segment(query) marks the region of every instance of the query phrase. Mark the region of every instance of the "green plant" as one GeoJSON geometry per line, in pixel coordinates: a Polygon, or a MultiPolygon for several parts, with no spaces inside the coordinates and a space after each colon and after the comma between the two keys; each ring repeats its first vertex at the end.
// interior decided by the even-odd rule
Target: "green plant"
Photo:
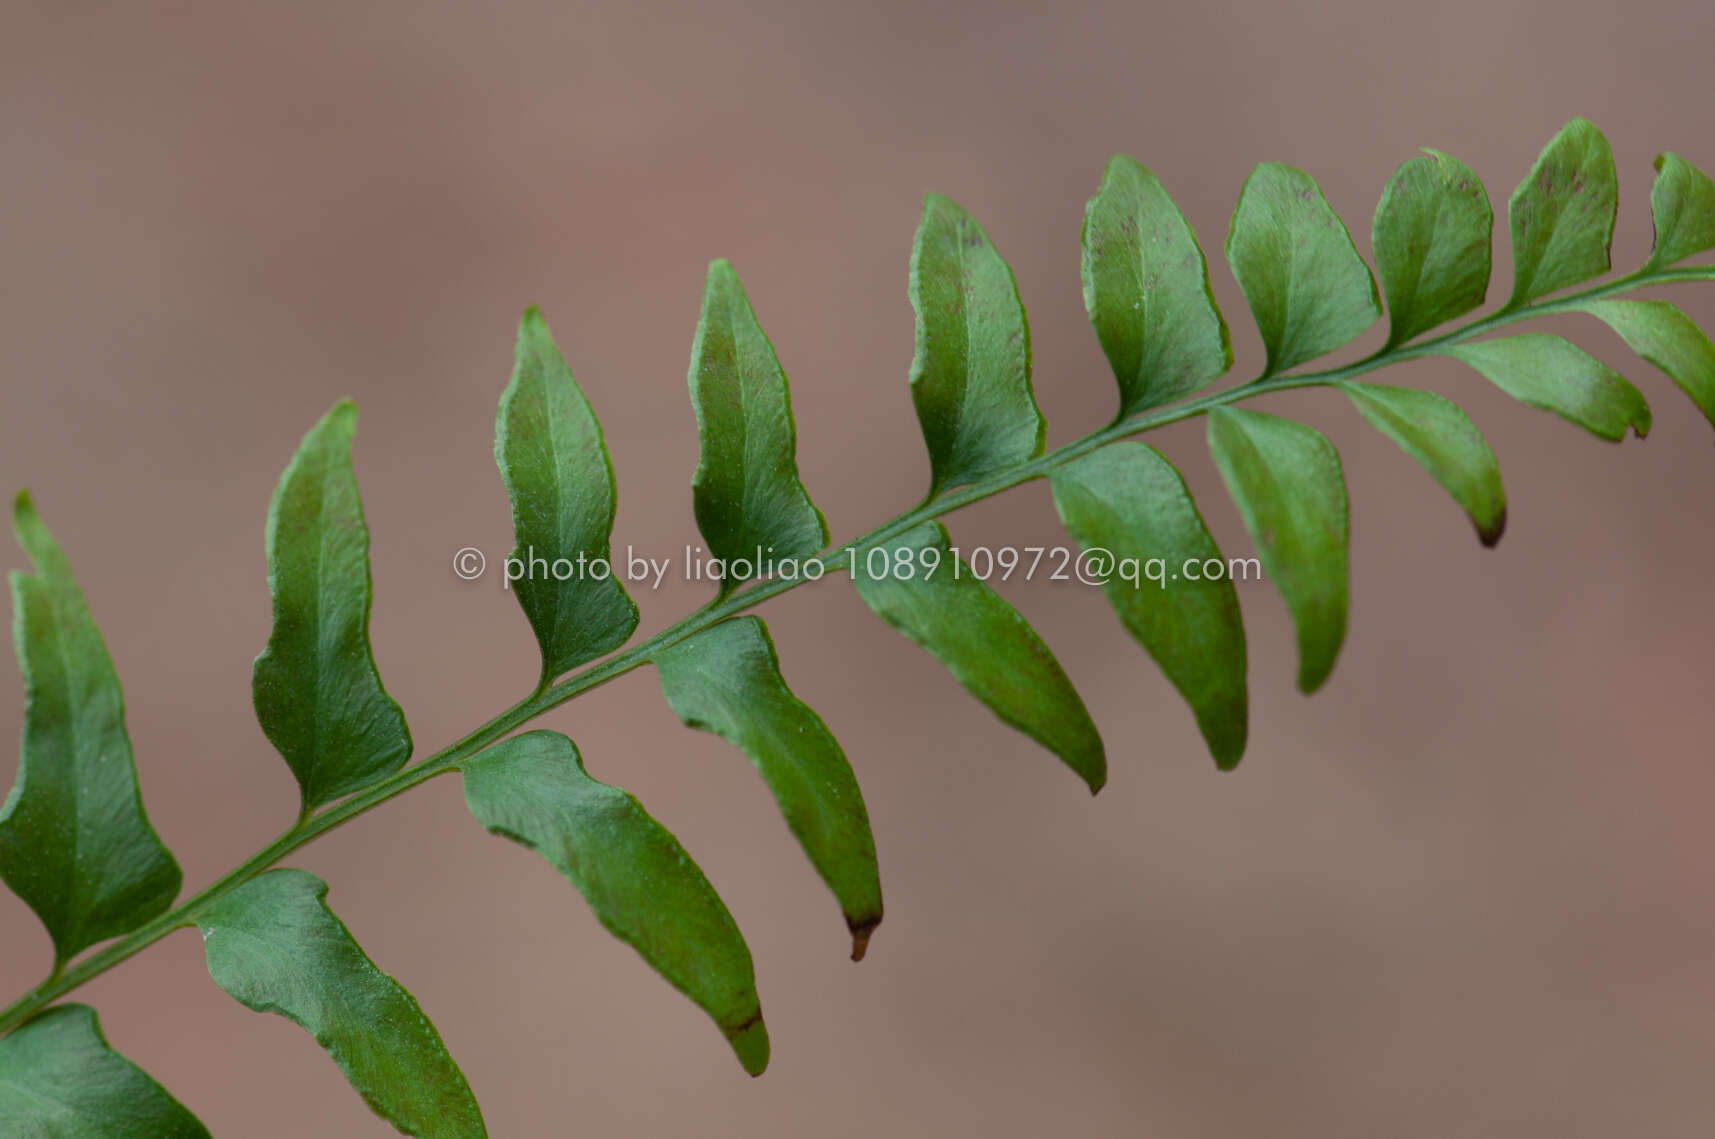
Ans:
{"type": "Polygon", "coordinates": [[[349,461],[356,409],[340,403],[310,431],[280,481],[267,524],[274,630],[253,671],[256,715],[301,788],[298,821],[239,867],[180,903],[181,871],[143,813],[116,675],[65,557],[24,494],[16,500],[15,528],[37,571],[10,577],[27,705],[19,778],[0,815],[0,876],[36,911],[54,941],[47,979],[0,1013],[0,1116],[32,1135],[196,1136],[206,1130],[156,1082],[105,1045],[93,1010],[60,999],[172,931],[198,926],[214,981],[250,1007],[291,1017],[325,1046],[372,1108],[407,1134],[467,1136],[485,1133],[471,1090],[412,996],[370,961],[325,903],[326,883],[277,864],[309,841],[428,779],[457,770],[479,823],[540,853],[583,893],[602,921],[713,1017],[748,1072],[761,1073],[770,1052],[747,947],[725,906],[685,851],[627,792],[590,779],[566,736],[519,729],[540,714],[645,663],[657,666],[668,706],[689,726],[721,734],[753,760],[803,849],[839,902],[859,959],[883,912],[869,819],[849,763],[823,722],[787,688],[764,624],[744,611],[803,582],[844,570],[875,613],[936,655],[978,699],[1054,753],[1096,792],[1107,778],[1104,746],[1084,706],[1040,637],[959,557],[938,517],[1032,479],[1048,477],[1062,520],[1086,553],[1119,617],[1189,703],[1218,766],[1236,766],[1247,741],[1246,647],[1235,590],[1222,575],[1141,581],[1136,568],[1152,559],[1183,566],[1221,557],[1175,467],[1131,435],[1202,414],[1216,463],[1296,624],[1303,691],[1326,681],[1345,637],[1348,506],[1338,455],[1313,428],[1236,404],[1293,387],[1335,387],[1445,486],[1490,546],[1504,529],[1505,501],[1493,454],[1463,412],[1442,396],[1357,379],[1399,361],[1440,353],[1461,360],[1512,395],[1614,441],[1649,430],[1649,407],[1629,382],[1556,335],[1477,338],[1545,314],[1588,312],[1670,376],[1715,423],[1715,346],[1671,303],[1618,298],[1648,286],[1715,278],[1715,266],[1674,267],[1715,245],[1715,182],[1675,155],[1657,160],[1654,252],[1639,271],[1567,293],[1607,272],[1616,205],[1614,161],[1601,133],[1577,119],[1551,140],[1509,203],[1516,286],[1500,309],[1428,339],[1424,335],[1482,304],[1490,276],[1491,205],[1476,174],[1437,151],[1404,163],[1384,190],[1372,231],[1381,289],[1312,178],[1286,165],[1258,166],[1240,194],[1225,252],[1268,348],[1256,380],[1198,395],[1231,368],[1232,350],[1195,237],[1155,175],[1129,157],[1112,160],[1083,230],[1085,304],[1120,388],[1113,422],[1048,454],[1032,390],[1029,331],[1010,271],[976,221],[946,198],[929,197],[910,265],[917,348],[909,382],[934,473],[924,502],[860,537],[836,545],[798,475],[787,381],[731,267],[711,266],[688,379],[702,450],[692,488],[698,529],[725,571],[709,604],[630,649],[638,611],[606,564],[616,497],[600,427],[538,314],[526,313],[497,422],[496,457],[513,506],[519,561],[576,564],[580,573],[521,577],[513,585],[543,653],[537,689],[469,735],[414,764],[405,716],[385,691],[370,653],[368,535],[349,461]],[[1378,320],[1386,294],[1390,333],[1375,354],[1323,371],[1291,371],[1352,341],[1378,320]]]}

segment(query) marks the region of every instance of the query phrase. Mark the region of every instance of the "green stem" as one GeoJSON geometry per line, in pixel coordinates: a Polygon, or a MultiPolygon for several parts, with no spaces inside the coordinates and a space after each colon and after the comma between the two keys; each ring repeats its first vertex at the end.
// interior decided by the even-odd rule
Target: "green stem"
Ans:
{"type": "MultiPolygon", "coordinates": [[[[236,868],[158,918],[76,964],[60,969],[0,1013],[0,1036],[13,1029],[40,1010],[178,929],[193,926],[207,907],[321,835],[428,780],[454,770],[479,751],[551,709],[649,662],[660,651],[811,579],[803,576],[767,579],[728,593],[632,648],[614,654],[555,684],[544,683],[531,695],[455,743],[351,797],[304,818],[236,868]]],[[[1555,300],[1498,312],[1431,339],[1387,349],[1338,368],[1257,379],[1166,408],[1116,422],[998,475],[933,498],[858,537],[830,548],[814,559],[825,573],[843,570],[852,551],[888,541],[916,526],[1045,475],[1061,465],[1115,441],[1206,413],[1211,409],[1279,391],[1331,384],[1417,358],[1526,319],[1573,311],[1591,301],[1657,284],[1715,280],[1715,265],[1633,273],[1555,300]]]]}

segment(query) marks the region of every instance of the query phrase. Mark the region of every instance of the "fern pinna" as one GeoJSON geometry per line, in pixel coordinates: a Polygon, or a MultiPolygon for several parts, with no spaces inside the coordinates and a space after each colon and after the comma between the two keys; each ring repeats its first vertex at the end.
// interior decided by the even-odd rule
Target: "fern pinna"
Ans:
{"type": "MultiPolygon", "coordinates": [[[[977,221],[948,198],[929,196],[910,259],[917,346],[908,381],[933,472],[925,501],[866,534],[837,544],[798,474],[788,380],[730,264],[710,266],[688,377],[702,453],[692,483],[696,523],[720,573],[709,604],[632,647],[638,609],[613,573],[530,575],[512,585],[542,651],[541,683],[521,701],[458,741],[413,764],[411,733],[371,657],[369,537],[350,463],[356,408],[342,402],[311,429],[280,480],[266,528],[273,631],[253,670],[255,713],[301,789],[298,821],[231,873],[180,902],[180,868],[144,812],[114,669],[66,557],[25,494],[15,502],[15,529],[36,570],[11,574],[17,648],[27,685],[21,767],[0,817],[0,876],[39,915],[55,956],[46,980],[0,1013],[0,1119],[17,1135],[182,1137],[208,1134],[190,1110],[106,1043],[94,1010],[61,998],[176,929],[198,927],[213,980],[250,1008],[289,1016],[322,1043],[372,1109],[407,1135],[484,1136],[474,1093],[413,996],[368,958],[327,903],[328,883],[278,864],[316,837],[433,777],[458,771],[477,823],[540,854],[582,893],[602,923],[709,1014],[748,1073],[763,1071],[770,1053],[749,949],[730,912],[690,855],[632,794],[589,777],[575,743],[557,732],[519,730],[538,715],[641,665],[657,668],[667,706],[688,726],[720,735],[749,757],[838,905],[860,959],[883,914],[875,845],[854,768],[825,724],[787,685],[765,623],[746,611],[794,586],[844,571],[874,613],[939,659],[975,697],[1059,758],[1094,793],[1109,776],[1100,733],[1042,637],[960,557],[940,517],[1035,478],[1047,478],[1059,513],[1121,621],[1184,698],[1220,768],[1236,766],[1247,744],[1247,643],[1232,580],[1220,574],[1143,580],[1121,567],[1222,559],[1185,482],[1166,456],[1130,436],[1203,415],[1214,463],[1296,625],[1299,688],[1311,693],[1330,677],[1347,630],[1348,503],[1339,454],[1314,428],[1239,404],[1289,388],[1324,387],[1342,394],[1446,488],[1487,546],[1500,540],[1507,506],[1494,456],[1463,410],[1442,396],[1362,378],[1403,360],[1443,354],[1464,363],[1514,397],[1613,441],[1650,429],[1650,407],[1632,384],[1562,337],[1512,328],[1549,313],[1592,315],[1673,380],[1715,424],[1715,345],[1671,302],[1630,298],[1644,287],[1715,279],[1715,266],[1680,264],[1715,247],[1715,183],[1684,159],[1662,155],[1651,195],[1656,242],[1641,269],[1604,281],[1617,205],[1614,160],[1601,132],[1577,119],[1552,139],[1508,202],[1515,287],[1499,309],[1434,335],[1486,299],[1493,211],[1477,174],[1436,150],[1405,162],[1386,185],[1372,223],[1373,274],[1312,177],[1288,165],[1259,165],[1241,190],[1224,251],[1267,348],[1256,379],[1210,392],[1234,358],[1198,240],[1155,173],[1128,156],[1112,159],[1083,223],[1085,305],[1119,387],[1114,421],[1049,453],[1032,387],[1030,331],[1011,271],[977,221]],[[1305,369],[1364,333],[1383,313],[1390,319],[1383,347],[1351,364],[1305,369]]],[[[601,427],[540,315],[529,311],[519,329],[514,373],[500,400],[494,453],[512,504],[519,557],[599,567],[609,558],[616,490],[601,427]]]]}

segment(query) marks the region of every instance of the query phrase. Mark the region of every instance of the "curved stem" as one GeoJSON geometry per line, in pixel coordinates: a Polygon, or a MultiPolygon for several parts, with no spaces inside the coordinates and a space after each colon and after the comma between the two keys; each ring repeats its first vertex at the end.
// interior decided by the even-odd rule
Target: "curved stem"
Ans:
{"type": "Polygon", "coordinates": [[[1502,327],[1541,316],[1574,311],[1585,303],[1655,284],[1715,280],[1715,265],[1636,272],[1552,301],[1498,311],[1434,338],[1389,348],[1337,368],[1257,379],[1114,423],[992,477],[933,497],[862,535],[829,548],[811,561],[822,569],[815,577],[770,578],[725,594],[634,647],[614,653],[557,683],[541,683],[534,693],[453,744],[353,796],[303,818],[245,862],[171,910],[76,964],[60,969],[0,1013],[0,1036],[13,1029],[43,1008],[173,932],[192,925],[209,905],[251,880],[319,836],[430,779],[455,770],[471,756],[549,710],[649,662],[660,651],[810,580],[845,569],[850,552],[891,540],[914,527],[1051,473],[1054,468],[1118,440],[1200,415],[1212,409],[1274,392],[1331,384],[1437,351],[1502,327]]]}

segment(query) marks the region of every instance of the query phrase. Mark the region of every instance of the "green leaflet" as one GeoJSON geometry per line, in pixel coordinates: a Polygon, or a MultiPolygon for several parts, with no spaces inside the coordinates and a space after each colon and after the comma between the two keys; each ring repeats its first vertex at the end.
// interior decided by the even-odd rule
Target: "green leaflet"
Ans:
{"type": "Polygon", "coordinates": [[[1654,219],[1654,245],[1645,271],[1664,267],[1715,247],[1715,181],[1696,167],[1674,154],[1668,153],[1656,157],[1655,168],[1658,173],[1651,191],[1651,202],[1654,219]]]}
{"type": "Polygon", "coordinates": [[[1460,359],[1520,402],[1555,413],[1605,439],[1618,443],[1630,426],[1641,439],[1651,427],[1651,413],[1642,395],[1626,380],[1566,340],[1552,334],[1524,334],[1493,340],[1451,346],[1437,350],[1460,359]]]}
{"type": "Polygon", "coordinates": [[[1711,422],[1715,425],[1715,348],[1696,323],[1669,301],[1648,301],[1604,300],[1587,303],[1581,307],[1607,324],[1639,355],[1673,379],[1711,422]]]}
{"type": "Polygon", "coordinates": [[[274,624],[267,646],[253,666],[253,698],[259,724],[298,779],[304,813],[400,769],[409,757],[413,744],[401,709],[385,692],[373,660],[368,633],[371,592],[367,530],[350,461],[357,407],[347,400],[336,405],[306,436],[281,478],[269,512],[266,541],[274,624]]]}
{"type": "MultiPolygon", "coordinates": [[[[700,460],[693,478],[694,513],[710,553],[728,564],[741,559],[751,564],[753,577],[762,561],[812,556],[828,543],[827,523],[799,479],[795,456],[796,440],[787,379],[732,267],[723,259],[711,263],[692,353],[688,382],[698,424],[700,460]]],[[[723,595],[742,581],[727,575],[720,584],[723,595]]]]}
{"type": "Polygon", "coordinates": [[[1247,180],[1233,214],[1225,252],[1255,319],[1267,351],[1266,377],[1343,346],[1366,330],[1382,313],[1375,283],[1345,227],[1326,200],[1316,182],[1304,171],[1283,164],[1258,164],[1247,180]]]}
{"type": "Polygon", "coordinates": [[[1088,202],[1082,236],[1082,273],[1085,305],[1101,346],[1113,369],[1120,391],[1120,419],[1195,391],[1227,372],[1233,361],[1230,334],[1215,302],[1204,254],[1186,220],[1157,177],[1137,160],[1120,154],[1109,161],[1099,193],[1088,202]]]}
{"type": "Polygon", "coordinates": [[[858,551],[852,563],[852,580],[864,602],[885,621],[940,660],[964,687],[1008,724],[1024,732],[1062,759],[1096,793],[1106,783],[1107,771],[1103,743],[1078,694],[1044,642],[1018,612],[974,574],[951,547],[946,529],[939,522],[925,522],[887,543],[858,551]]]}
{"type": "Polygon", "coordinates": [[[535,850],[580,890],[606,929],[636,949],[652,967],[705,1010],[720,1028],[747,1072],[757,1076],[768,1066],[769,1042],[756,991],[751,955],[734,920],[708,880],[672,834],[651,817],[633,795],[588,777],[573,741],[553,731],[533,731],[507,739],[463,764],[465,795],[471,812],[488,830],[535,850]]]}
{"type": "Polygon", "coordinates": [[[980,224],[950,199],[929,194],[912,252],[909,295],[915,314],[916,349],[909,377],[913,399],[933,466],[931,495],[999,472],[1042,453],[1047,426],[1036,405],[1031,384],[1031,347],[1027,320],[1011,270],[992,245],[980,224]]]}
{"type": "Polygon", "coordinates": [[[506,575],[535,633],[543,659],[543,683],[624,643],[638,624],[638,609],[611,570],[611,535],[616,505],[613,472],[601,428],[537,309],[531,308],[520,322],[513,375],[499,403],[494,454],[511,501],[516,542],[506,575]],[[565,572],[555,569],[563,559],[565,572]]]}
{"type": "Polygon", "coordinates": [[[1400,387],[1347,381],[1339,384],[1363,416],[1417,461],[1448,491],[1470,518],[1484,547],[1497,545],[1506,523],[1506,501],[1498,465],[1485,439],[1458,405],[1435,393],[1400,387]]]}
{"type": "Polygon", "coordinates": [[[1486,295],[1491,269],[1492,208],[1481,180],[1463,162],[1428,148],[1423,156],[1404,162],[1384,189],[1372,225],[1372,247],[1390,315],[1389,349],[1480,306],[1486,295]]]}
{"type": "Polygon", "coordinates": [[[1259,412],[1220,406],[1209,413],[1208,437],[1212,455],[1255,543],[1267,573],[1282,593],[1296,625],[1300,664],[1297,684],[1304,693],[1314,692],[1328,678],[1344,639],[1348,612],[1348,501],[1338,453],[1320,433],[1302,423],[1259,412]]]}
{"type": "Polygon", "coordinates": [[[119,682],[104,643],[63,552],[37,514],[27,493],[17,496],[13,518],[18,539],[37,567],[35,576],[16,570],[10,575],[16,649],[27,691],[18,779],[0,812],[0,876],[39,916],[52,938],[58,965],[95,943],[129,931],[169,909],[183,882],[180,868],[149,822],[142,803],[119,682]]]}
{"type": "Polygon", "coordinates": [[[1236,592],[1226,575],[1204,576],[1204,563],[1222,558],[1177,470],[1153,448],[1138,442],[1117,442],[1056,469],[1050,479],[1059,516],[1082,547],[1103,549],[1138,566],[1160,558],[1159,582],[1136,572],[1129,581],[1116,572],[1106,577],[1102,589],[1128,631],[1145,648],[1190,705],[1219,768],[1234,769],[1243,753],[1248,733],[1247,667],[1245,635],[1236,592]],[[1193,577],[1180,572],[1191,560],[1198,564],[1193,577]]]}
{"type": "Polygon", "coordinates": [[[407,1135],[464,1139],[489,1135],[465,1078],[411,994],[373,963],[328,906],[328,883],[303,870],[270,870],[214,902],[197,920],[213,981],[250,1009],[282,1015],[315,1037],[374,1112],[407,1135]]]}
{"type": "Polygon", "coordinates": [[[1607,140],[1595,126],[1580,117],[1567,124],[1543,149],[1533,168],[1508,201],[1515,271],[1514,287],[1508,309],[1607,272],[1610,265],[1610,244],[1617,211],[1617,183],[1614,162],[1607,140]]]}
{"type": "Polygon", "coordinates": [[[780,672],[777,654],[763,622],[754,616],[741,616],[718,624],[654,657],[671,710],[690,728],[714,732],[748,754],[772,792],[790,828],[821,877],[837,897],[853,938],[852,959],[861,961],[872,933],[882,920],[882,903],[874,842],[862,795],[843,750],[816,713],[791,693],[780,672]]]}
{"type": "Polygon", "coordinates": [[[374,965],[326,903],[327,883],[303,870],[268,871],[214,902],[197,918],[211,976],[227,992],[252,1010],[279,1014],[302,1026],[325,1048],[372,1110],[405,1134],[440,1139],[468,1139],[487,1135],[480,1111],[464,1077],[412,995],[374,965]]]}
{"type": "Polygon", "coordinates": [[[80,1003],[52,1006],[0,1040],[0,1121],[4,1121],[6,1134],[21,1139],[210,1139],[208,1130],[150,1076],[107,1044],[94,1009],[80,1003]]]}

